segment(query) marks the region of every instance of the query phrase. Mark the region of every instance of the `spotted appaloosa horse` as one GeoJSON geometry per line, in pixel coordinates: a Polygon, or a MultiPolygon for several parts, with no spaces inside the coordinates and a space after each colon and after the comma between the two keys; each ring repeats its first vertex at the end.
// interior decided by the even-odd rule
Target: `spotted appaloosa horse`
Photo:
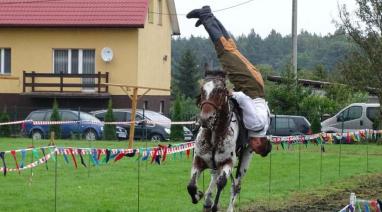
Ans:
{"type": "Polygon", "coordinates": [[[198,190],[197,185],[197,180],[201,173],[206,169],[211,169],[211,180],[208,188],[205,193],[204,211],[217,211],[219,199],[221,193],[227,182],[229,176],[232,182],[230,204],[227,211],[233,211],[235,202],[240,189],[240,183],[250,163],[252,156],[249,146],[244,142],[238,141],[239,129],[239,123],[237,114],[233,112],[233,107],[232,103],[229,99],[229,93],[225,83],[225,76],[223,72],[211,71],[206,74],[205,80],[201,89],[201,95],[198,103],[201,110],[200,115],[200,122],[201,126],[196,139],[194,157],[191,172],[191,179],[187,187],[189,193],[194,204],[203,198],[203,192],[198,190]],[[237,158],[239,158],[237,172],[234,178],[233,174],[233,168],[236,163],[237,158]],[[217,187],[215,199],[213,201],[212,194],[217,187]]]}

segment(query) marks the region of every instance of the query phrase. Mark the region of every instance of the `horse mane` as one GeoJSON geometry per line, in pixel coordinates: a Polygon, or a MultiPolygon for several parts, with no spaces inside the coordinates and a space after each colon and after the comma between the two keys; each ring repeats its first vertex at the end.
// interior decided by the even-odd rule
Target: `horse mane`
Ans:
{"type": "Polygon", "coordinates": [[[205,73],[204,79],[209,80],[207,79],[212,79],[221,78],[223,80],[227,79],[226,78],[226,74],[223,70],[217,69],[219,70],[206,70],[205,73]]]}

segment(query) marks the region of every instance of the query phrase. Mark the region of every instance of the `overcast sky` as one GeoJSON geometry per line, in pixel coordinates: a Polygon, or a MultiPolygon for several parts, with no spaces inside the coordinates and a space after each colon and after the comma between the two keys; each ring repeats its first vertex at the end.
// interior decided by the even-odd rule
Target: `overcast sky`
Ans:
{"type": "MultiPolygon", "coordinates": [[[[292,0],[253,0],[247,4],[215,13],[215,14],[228,30],[235,35],[248,34],[252,28],[264,38],[268,35],[271,30],[274,29],[283,35],[291,34],[292,6],[292,0]]],[[[338,4],[346,4],[351,11],[355,9],[355,0],[298,0],[298,33],[303,29],[309,32],[324,35],[335,32],[335,25],[332,20],[338,20],[338,4]]],[[[184,14],[195,8],[199,8],[205,5],[210,5],[213,11],[233,6],[249,0],[175,0],[181,32],[181,36],[189,37],[190,35],[199,36],[207,36],[207,34],[202,26],[198,28],[194,27],[196,21],[192,19],[187,19],[184,14]]]]}

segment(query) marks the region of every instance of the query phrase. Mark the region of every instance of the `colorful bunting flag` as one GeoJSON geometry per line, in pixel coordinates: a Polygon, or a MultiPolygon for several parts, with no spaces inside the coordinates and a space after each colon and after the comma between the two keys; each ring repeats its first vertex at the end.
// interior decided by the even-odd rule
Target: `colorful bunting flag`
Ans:
{"type": "Polygon", "coordinates": [[[11,152],[12,157],[13,156],[16,166],[17,169],[19,174],[20,174],[19,166],[16,158],[16,152],[17,151],[13,150],[11,152]]]}
{"type": "Polygon", "coordinates": [[[6,164],[5,161],[5,152],[0,152],[0,157],[2,161],[3,165],[3,172],[4,176],[6,176],[7,170],[6,164]]]}

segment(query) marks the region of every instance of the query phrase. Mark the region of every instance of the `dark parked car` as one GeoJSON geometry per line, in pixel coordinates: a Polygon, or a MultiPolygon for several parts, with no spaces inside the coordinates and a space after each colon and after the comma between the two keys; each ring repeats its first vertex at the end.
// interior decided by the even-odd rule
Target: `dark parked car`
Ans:
{"type": "MultiPolygon", "coordinates": [[[[148,139],[156,141],[165,140],[169,140],[171,131],[171,120],[165,116],[157,112],[152,111],[148,110],[142,110],[138,109],[136,113],[136,121],[138,122],[142,121],[142,122],[135,125],[135,139],[148,139]],[[148,123],[143,123],[143,121],[147,119],[148,123]]],[[[113,115],[116,122],[129,122],[131,119],[131,109],[113,109],[113,115]]],[[[100,110],[96,111],[89,112],[94,116],[103,121],[104,121],[106,110],[100,110]]],[[[192,132],[187,128],[183,126],[184,136],[184,140],[192,140],[193,136],[192,132]]],[[[130,128],[130,124],[120,125],[120,126],[124,127],[129,134],[130,128]]]]}
{"type": "MultiPolygon", "coordinates": [[[[88,113],[70,110],[59,110],[60,116],[62,121],[75,121],[74,123],[62,124],[60,128],[61,132],[60,138],[70,138],[74,134],[78,134],[83,135],[84,139],[90,140],[101,139],[103,135],[103,123],[98,119],[88,113]]],[[[30,122],[28,122],[23,125],[23,131],[25,135],[36,139],[47,138],[49,137],[49,125],[34,125],[30,122]]],[[[37,110],[32,112],[27,116],[26,120],[41,121],[49,121],[53,110],[48,110],[37,110]]],[[[127,133],[125,129],[121,127],[117,126],[116,133],[118,139],[127,139],[127,133]]]]}
{"type": "Polygon", "coordinates": [[[311,128],[311,124],[309,122],[305,117],[301,116],[279,115],[271,115],[271,123],[268,130],[267,134],[277,136],[281,136],[302,135],[307,135],[312,134],[311,128]]]}

